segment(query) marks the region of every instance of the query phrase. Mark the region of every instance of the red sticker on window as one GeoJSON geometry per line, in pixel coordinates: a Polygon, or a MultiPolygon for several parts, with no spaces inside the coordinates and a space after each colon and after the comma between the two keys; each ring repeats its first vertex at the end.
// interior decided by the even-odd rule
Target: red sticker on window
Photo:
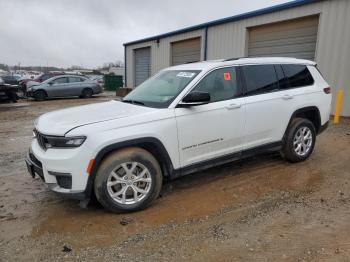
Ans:
{"type": "Polygon", "coordinates": [[[226,72],[224,74],[224,80],[228,81],[231,80],[231,76],[230,73],[226,72]]]}

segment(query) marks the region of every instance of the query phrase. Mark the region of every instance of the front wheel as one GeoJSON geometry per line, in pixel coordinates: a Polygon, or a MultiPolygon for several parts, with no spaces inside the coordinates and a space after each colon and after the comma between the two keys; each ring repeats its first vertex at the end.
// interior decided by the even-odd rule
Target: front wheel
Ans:
{"type": "Polygon", "coordinates": [[[315,145],[316,139],[316,133],[315,128],[312,122],[307,119],[298,118],[293,119],[286,132],[283,143],[282,150],[282,154],[287,161],[292,162],[298,162],[306,160],[310,156],[313,151],[315,145]]]}
{"type": "Polygon", "coordinates": [[[108,156],[102,163],[97,172],[94,185],[95,193],[98,200],[107,210],[114,212],[129,212],[143,209],[150,205],[159,195],[162,185],[162,173],[159,164],[152,154],[141,148],[133,147],[117,151],[108,156]]]}
{"type": "Polygon", "coordinates": [[[45,100],[47,96],[45,92],[46,91],[40,90],[38,90],[34,92],[34,96],[33,94],[35,100],[38,101],[43,101],[45,100]]]}

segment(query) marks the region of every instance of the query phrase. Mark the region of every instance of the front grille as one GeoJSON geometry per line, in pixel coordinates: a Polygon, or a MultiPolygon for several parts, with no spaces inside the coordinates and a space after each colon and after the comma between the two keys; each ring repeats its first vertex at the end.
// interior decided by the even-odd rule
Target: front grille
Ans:
{"type": "Polygon", "coordinates": [[[35,135],[38,142],[38,143],[43,150],[45,150],[48,148],[46,147],[47,141],[47,137],[46,139],[45,135],[42,134],[36,130],[34,130],[35,135]]]}

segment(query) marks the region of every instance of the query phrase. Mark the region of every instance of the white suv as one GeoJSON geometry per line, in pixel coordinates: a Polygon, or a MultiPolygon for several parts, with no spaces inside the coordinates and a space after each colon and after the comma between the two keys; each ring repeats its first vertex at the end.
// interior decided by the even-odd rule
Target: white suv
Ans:
{"type": "Polygon", "coordinates": [[[171,67],[163,70],[140,85],[121,101],[113,101],[71,108],[47,113],[38,118],[35,124],[34,137],[26,161],[29,172],[34,177],[37,173],[53,191],[88,202],[93,192],[104,207],[113,212],[140,210],[149,205],[160,193],[163,178],[172,178],[235,160],[268,150],[279,150],[284,158],[291,162],[298,162],[307,159],[314,149],[316,135],[327,127],[330,112],[331,96],[331,89],[318,71],[315,62],[290,58],[243,58],[195,63],[171,67]]]}

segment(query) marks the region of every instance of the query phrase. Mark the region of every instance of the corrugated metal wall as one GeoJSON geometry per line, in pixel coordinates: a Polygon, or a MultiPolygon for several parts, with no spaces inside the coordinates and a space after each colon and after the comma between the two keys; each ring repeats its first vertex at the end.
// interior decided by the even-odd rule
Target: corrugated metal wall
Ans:
{"type": "MultiPolygon", "coordinates": [[[[350,72],[350,53],[349,49],[350,43],[350,0],[328,0],[316,3],[281,11],[255,17],[221,25],[210,27],[208,31],[208,59],[214,59],[245,56],[248,54],[248,31],[250,27],[313,15],[320,14],[318,37],[316,51],[316,61],[320,70],[333,89],[333,95],[341,87],[344,91],[344,98],[342,110],[342,115],[350,116],[350,77],[347,76],[350,72]]],[[[332,96],[334,101],[335,95],[332,96]]]]}
{"type": "Polygon", "coordinates": [[[204,57],[204,47],[203,49],[204,41],[203,42],[204,34],[204,30],[197,30],[188,33],[180,34],[173,36],[161,39],[159,39],[159,43],[156,41],[152,41],[141,43],[134,45],[127,46],[126,52],[127,80],[127,86],[133,88],[134,86],[134,49],[144,47],[151,47],[151,75],[155,75],[158,71],[171,65],[171,43],[178,41],[197,37],[201,37],[201,61],[204,57]]]}
{"type": "MultiPolygon", "coordinates": [[[[256,26],[266,24],[313,15],[320,14],[318,37],[316,51],[316,61],[320,70],[333,88],[333,95],[341,87],[344,91],[344,98],[342,111],[342,115],[350,116],[350,77],[348,76],[350,72],[350,53],[349,49],[350,43],[350,0],[327,0],[319,2],[263,15],[215,26],[208,27],[208,43],[207,56],[208,60],[213,59],[239,57],[248,55],[248,28],[256,26]]],[[[163,68],[170,66],[170,43],[174,41],[191,38],[198,36],[202,36],[202,49],[201,60],[204,56],[203,43],[204,29],[200,29],[192,32],[160,39],[160,43],[150,42],[127,46],[127,63],[128,85],[132,84],[133,80],[133,64],[132,60],[134,48],[146,46],[152,46],[151,54],[152,74],[154,74],[163,68]]]]}

